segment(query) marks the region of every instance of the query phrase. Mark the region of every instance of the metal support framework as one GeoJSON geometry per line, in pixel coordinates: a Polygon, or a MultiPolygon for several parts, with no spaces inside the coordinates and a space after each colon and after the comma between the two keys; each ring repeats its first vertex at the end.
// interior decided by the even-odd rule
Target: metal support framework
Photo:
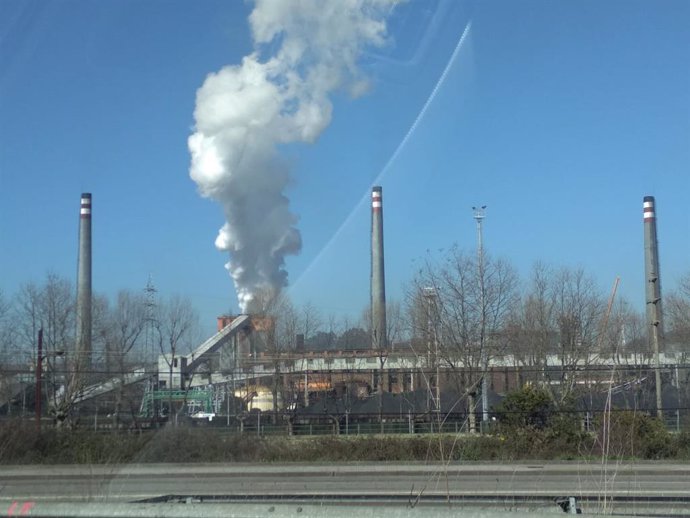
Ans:
{"type": "Polygon", "coordinates": [[[206,389],[198,389],[180,390],[176,389],[170,390],[147,390],[141,403],[140,412],[141,417],[154,417],[154,408],[155,402],[163,401],[182,402],[201,406],[204,412],[213,413],[213,391],[206,389]]]}

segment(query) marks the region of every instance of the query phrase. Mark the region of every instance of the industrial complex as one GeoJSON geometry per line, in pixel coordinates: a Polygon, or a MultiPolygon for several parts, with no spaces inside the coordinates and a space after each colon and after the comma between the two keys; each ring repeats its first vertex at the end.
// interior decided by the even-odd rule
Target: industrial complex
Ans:
{"type": "Polygon", "coordinates": [[[644,353],[592,351],[572,359],[552,351],[540,359],[505,351],[486,354],[485,349],[473,357],[443,352],[443,338],[432,323],[433,287],[421,296],[428,304],[428,330],[418,339],[389,344],[386,316],[382,188],[378,185],[371,190],[371,308],[370,342],[345,349],[307,350],[303,335],[296,334],[293,348],[279,347],[275,334],[277,316],[269,313],[218,316],[216,332],[189,352],[171,351],[159,355],[156,363],[126,364],[122,371],[99,376],[92,360],[91,193],[83,193],[80,202],[78,273],[76,308],[76,352],[74,365],[47,385],[41,366],[44,355],[39,335],[37,369],[2,379],[5,386],[19,388],[5,405],[5,413],[26,415],[34,411],[38,419],[98,428],[146,428],[173,420],[261,433],[271,430],[289,433],[353,433],[384,432],[414,433],[443,430],[474,432],[496,420],[495,408],[505,394],[537,380],[557,393],[566,385],[582,389],[575,405],[584,425],[604,406],[606,397],[612,398],[614,405],[646,411],[679,425],[687,386],[687,357],[664,347],[661,289],[654,197],[644,196],[643,214],[648,332],[652,346],[644,353]]]}

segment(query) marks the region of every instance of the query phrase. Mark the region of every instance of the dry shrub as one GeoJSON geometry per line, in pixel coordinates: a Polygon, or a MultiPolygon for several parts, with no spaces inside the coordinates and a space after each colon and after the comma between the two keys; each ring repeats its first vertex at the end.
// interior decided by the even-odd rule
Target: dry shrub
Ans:
{"type": "MultiPolygon", "coordinates": [[[[75,431],[48,429],[39,434],[32,422],[6,421],[0,427],[0,464],[76,463],[87,464],[149,462],[317,462],[380,461],[491,461],[575,459],[602,453],[601,421],[598,425],[599,438],[573,429],[572,423],[567,419],[562,423],[555,419],[545,428],[518,426],[501,429],[497,435],[426,435],[258,437],[251,435],[239,435],[220,429],[189,427],[168,427],[144,433],[104,433],[82,430],[75,431]]],[[[690,458],[690,433],[676,435],[668,433],[656,419],[639,413],[614,411],[611,418],[609,456],[652,459],[673,458],[690,458]]]]}
{"type": "Polygon", "coordinates": [[[607,453],[609,457],[622,458],[664,459],[677,457],[679,450],[679,439],[668,432],[661,421],[644,413],[631,411],[613,411],[609,415],[605,415],[599,417],[596,423],[598,454],[607,453]],[[606,429],[608,432],[608,441],[604,435],[606,429]],[[608,442],[608,453],[605,449],[608,442]]]}

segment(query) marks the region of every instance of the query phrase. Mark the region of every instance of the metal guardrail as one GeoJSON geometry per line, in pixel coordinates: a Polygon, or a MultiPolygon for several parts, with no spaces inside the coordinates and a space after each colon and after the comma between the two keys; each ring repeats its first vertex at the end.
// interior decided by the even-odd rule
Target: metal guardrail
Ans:
{"type": "MultiPolygon", "coordinates": [[[[191,498],[179,504],[163,503],[150,504],[146,503],[91,503],[73,502],[67,503],[45,502],[19,502],[11,515],[22,516],[26,515],[50,518],[65,517],[88,517],[110,518],[115,517],[144,518],[165,516],[173,518],[214,517],[248,518],[261,516],[280,517],[292,517],[297,516],[308,517],[349,518],[354,514],[361,517],[382,518],[410,518],[414,517],[435,518],[457,517],[460,508],[463,516],[478,518],[499,518],[507,515],[517,518],[533,516],[531,508],[543,512],[543,505],[535,504],[524,506],[527,510],[512,510],[507,514],[504,501],[484,504],[484,508],[430,505],[402,505],[398,503],[389,506],[387,502],[311,503],[297,501],[289,502],[275,502],[268,500],[261,502],[202,503],[191,498]]],[[[550,502],[548,507],[553,508],[553,512],[561,515],[554,502],[550,502]]]]}

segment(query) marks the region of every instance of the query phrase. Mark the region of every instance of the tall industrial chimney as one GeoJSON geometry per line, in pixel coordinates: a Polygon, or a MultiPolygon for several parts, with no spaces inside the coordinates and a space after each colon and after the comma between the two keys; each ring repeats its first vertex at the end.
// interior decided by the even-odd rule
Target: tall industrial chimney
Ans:
{"type": "Polygon", "coordinates": [[[386,321],[385,283],[384,260],[382,186],[374,186],[372,190],[372,218],[371,241],[371,334],[372,349],[383,350],[387,348],[386,321]]]}
{"type": "Polygon", "coordinates": [[[661,395],[661,384],[659,352],[663,347],[663,325],[661,291],[656,220],[655,200],[653,196],[644,196],[643,203],[644,238],[645,262],[645,273],[646,317],[649,336],[655,356],[656,367],[655,372],[657,413],[659,418],[663,418],[663,413],[661,395]]]}
{"type": "Polygon", "coordinates": [[[91,224],[92,198],[91,193],[82,193],[81,198],[79,233],[79,241],[77,287],[76,328],[77,350],[77,362],[76,369],[78,373],[90,370],[91,364],[92,324],[92,310],[91,305],[92,293],[91,224]]]}
{"type": "Polygon", "coordinates": [[[646,291],[646,311],[648,324],[657,328],[659,336],[663,336],[663,327],[661,293],[661,285],[659,269],[659,261],[655,206],[655,200],[653,196],[645,196],[643,200],[644,237],[645,259],[646,291]]]}

